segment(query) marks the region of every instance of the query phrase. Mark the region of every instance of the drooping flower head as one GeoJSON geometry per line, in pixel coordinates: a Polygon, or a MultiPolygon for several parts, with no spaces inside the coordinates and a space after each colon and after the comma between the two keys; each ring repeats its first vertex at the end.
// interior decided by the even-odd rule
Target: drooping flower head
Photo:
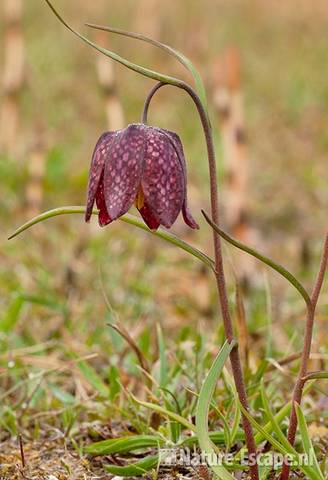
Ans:
{"type": "Polygon", "coordinates": [[[122,130],[104,133],[97,142],[92,159],[89,177],[88,196],[86,214],[86,222],[90,219],[95,200],[99,211],[99,226],[104,226],[115,220],[127,212],[134,202],[148,227],[155,230],[161,225],[167,228],[171,227],[181,211],[186,224],[193,228],[199,228],[189,211],[187,204],[187,189],[186,164],[182,144],[179,138],[175,133],[162,129],[141,124],[132,124],[122,130]]]}

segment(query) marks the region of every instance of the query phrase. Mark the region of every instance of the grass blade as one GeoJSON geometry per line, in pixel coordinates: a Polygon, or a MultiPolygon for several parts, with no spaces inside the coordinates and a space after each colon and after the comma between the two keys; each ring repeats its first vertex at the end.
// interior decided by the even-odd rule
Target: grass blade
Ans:
{"type": "Polygon", "coordinates": [[[283,445],[278,441],[261,426],[240,403],[240,407],[245,416],[246,416],[254,428],[259,431],[270,444],[278,451],[292,459],[293,468],[294,467],[298,466],[299,469],[303,471],[303,472],[309,480],[323,480],[322,476],[318,474],[316,470],[309,466],[303,464],[297,451],[288,443],[288,448],[283,445]]]}
{"type": "Polygon", "coordinates": [[[120,29],[107,26],[103,26],[90,23],[86,23],[87,26],[94,29],[108,32],[128,37],[142,41],[150,44],[163,50],[174,57],[192,74],[198,94],[202,102],[205,107],[207,106],[206,93],[204,85],[201,76],[196,68],[192,62],[183,54],[177,50],[163,43],[139,33],[131,32],[120,29]]]}
{"type": "Polygon", "coordinates": [[[131,398],[137,403],[142,406],[148,409],[155,411],[160,414],[176,421],[192,432],[196,432],[196,427],[182,416],[176,413],[171,411],[164,408],[159,405],[148,402],[145,402],[138,399],[130,393],[131,398]]]}
{"type": "Polygon", "coordinates": [[[281,443],[286,449],[289,449],[290,445],[285,435],[281,429],[279,424],[272,412],[270,407],[268,398],[265,389],[263,382],[262,382],[260,391],[261,395],[262,404],[266,414],[271,423],[273,431],[274,431],[278,439],[281,443]]]}
{"type": "Polygon", "coordinates": [[[165,388],[167,384],[168,380],[167,375],[168,371],[168,367],[166,355],[166,349],[165,342],[162,329],[159,323],[157,325],[157,335],[159,354],[160,371],[159,372],[159,383],[161,387],[161,388],[165,388]]]}
{"type": "Polygon", "coordinates": [[[239,405],[239,399],[235,384],[232,377],[226,368],[224,368],[223,371],[224,378],[229,387],[232,392],[234,399],[235,409],[235,413],[231,430],[230,437],[231,445],[232,447],[236,439],[241,418],[241,413],[239,405]]]}
{"type": "Polygon", "coordinates": [[[180,80],[175,78],[149,69],[138,65],[131,62],[117,54],[106,49],[96,44],[86,37],[71,27],[61,16],[49,0],[45,0],[45,1],[59,21],[70,31],[82,41],[106,56],[130,69],[136,72],[145,76],[161,82],[166,83],[180,87],[184,83],[180,80]]]}
{"type": "MultiPolygon", "coordinates": [[[[198,438],[199,445],[202,451],[210,456],[214,451],[214,445],[209,435],[208,428],[208,422],[209,408],[216,385],[218,379],[226,361],[235,345],[233,341],[230,345],[227,341],[221,349],[214,362],[213,363],[201,389],[198,401],[196,415],[196,431],[198,438]]],[[[217,477],[223,480],[231,480],[234,478],[223,465],[211,465],[211,468],[217,477]]]]}
{"type": "Polygon", "coordinates": [[[295,287],[297,291],[301,294],[306,304],[309,305],[311,304],[311,300],[309,295],[301,283],[297,280],[295,276],[282,266],[257,251],[233,238],[217,226],[203,210],[202,212],[206,220],[217,233],[225,240],[237,248],[247,253],[256,258],[273,269],[285,278],[289,283],[295,287]]]}
{"type": "Polygon", "coordinates": [[[13,330],[15,326],[19,319],[20,313],[24,304],[24,300],[20,294],[14,294],[10,305],[6,312],[0,320],[0,332],[7,333],[13,330]]]}
{"type": "MultiPolygon", "coordinates": [[[[209,435],[211,441],[216,445],[225,445],[225,436],[224,432],[220,431],[216,431],[214,432],[210,432],[209,435]]],[[[198,439],[197,435],[195,435],[191,437],[188,437],[182,441],[179,445],[186,446],[192,446],[198,444],[198,439]]],[[[235,439],[239,441],[244,441],[245,437],[244,432],[240,429],[239,429],[236,434],[235,439]]]]}
{"type": "Polygon", "coordinates": [[[312,467],[316,472],[321,480],[324,480],[324,478],[319,465],[315,452],[309,433],[306,421],[300,405],[296,403],[295,406],[298,422],[300,432],[303,446],[305,452],[308,458],[308,461],[311,462],[312,467]]]}
{"type": "Polygon", "coordinates": [[[88,363],[84,361],[80,361],[77,365],[83,376],[86,380],[101,396],[105,398],[109,398],[109,389],[108,387],[103,381],[96,371],[88,363]]]}
{"type": "MultiPolygon", "coordinates": [[[[151,230],[140,220],[134,216],[129,214],[124,215],[119,219],[124,222],[137,227],[145,231],[166,241],[171,244],[180,248],[195,257],[207,266],[213,270],[214,268],[214,261],[202,252],[166,230],[160,228],[156,231],[151,230]]],[[[47,211],[35,217],[24,224],[15,231],[8,239],[12,239],[33,226],[46,220],[57,216],[69,214],[85,214],[85,206],[68,206],[66,207],[61,207],[47,211]]],[[[93,215],[98,215],[98,210],[94,208],[93,215]]]]}
{"type": "Polygon", "coordinates": [[[304,378],[304,381],[314,380],[321,379],[327,379],[328,377],[328,371],[318,371],[314,372],[311,372],[307,374],[304,378]]]}
{"type": "Polygon", "coordinates": [[[163,444],[163,440],[158,437],[150,435],[140,435],[136,436],[129,436],[105,440],[101,441],[88,445],[84,448],[84,452],[88,454],[96,455],[109,455],[113,454],[126,453],[145,448],[156,447],[163,444]]]}
{"type": "MultiPolygon", "coordinates": [[[[290,415],[291,410],[292,406],[292,402],[290,401],[280,409],[274,416],[275,421],[279,424],[285,417],[290,415]]],[[[265,436],[259,432],[255,435],[255,440],[257,444],[261,443],[265,438],[265,436]]],[[[263,427],[264,431],[269,433],[273,431],[273,426],[271,421],[270,421],[263,427]]],[[[305,395],[310,391],[312,387],[314,382],[312,380],[312,382],[308,384],[306,388],[304,390],[304,395],[305,395]]]]}
{"type": "Polygon", "coordinates": [[[149,456],[133,464],[125,466],[117,466],[115,465],[105,466],[107,472],[113,475],[124,477],[129,477],[140,476],[155,468],[158,464],[160,460],[160,455],[152,455],[154,456],[149,456]]]}

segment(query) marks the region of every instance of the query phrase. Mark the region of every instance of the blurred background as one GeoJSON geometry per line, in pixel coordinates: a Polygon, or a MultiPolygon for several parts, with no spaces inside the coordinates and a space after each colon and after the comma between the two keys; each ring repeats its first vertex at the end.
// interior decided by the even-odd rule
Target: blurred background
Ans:
{"type": "MultiPolygon", "coordinates": [[[[217,308],[212,277],[195,261],[161,241],[118,221],[104,229],[100,229],[95,218],[86,226],[82,216],[61,217],[39,225],[8,243],[7,237],[18,225],[42,211],[59,206],[84,204],[90,160],[95,143],[102,132],[139,121],[145,96],[154,83],[112,62],[81,43],[60,24],[43,1],[3,0],[1,6],[0,186],[1,190],[0,217],[0,352],[4,375],[8,360],[14,358],[18,378],[33,369],[58,367],[68,350],[80,355],[96,352],[103,361],[117,361],[114,353],[119,340],[105,325],[119,317],[144,349],[151,348],[151,333],[160,321],[165,332],[180,332],[183,327],[218,332],[217,308]]],[[[219,181],[224,211],[224,228],[240,239],[268,254],[300,276],[309,289],[317,269],[322,241],[327,222],[328,76],[327,40],[328,10],[326,1],[216,0],[165,2],[154,0],[70,0],[54,0],[56,7],[71,24],[98,43],[142,65],[189,80],[188,75],[175,60],[154,47],[129,39],[88,29],[83,24],[87,21],[144,33],[171,45],[189,56],[200,70],[206,84],[219,162],[219,181]]],[[[235,278],[244,286],[243,297],[250,345],[263,346],[269,316],[272,320],[275,348],[284,354],[299,348],[302,343],[304,308],[301,298],[277,276],[225,245],[232,307],[235,303],[235,278]]],[[[168,87],[159,92],[151,106],[150,123],[178,132],[183,141],[188,162],[189,198],[191,209],[201,226],[200,232],[189,231],[180,219],[172,230],[211,255],[211,234],[199,210],[209,211],[208,171],[203,136],[194,107],[185,94],[168,87]]],[[[328,306],[328,295],[325,287],[321,300],[314,351],[323,353],[328,306]]]]}

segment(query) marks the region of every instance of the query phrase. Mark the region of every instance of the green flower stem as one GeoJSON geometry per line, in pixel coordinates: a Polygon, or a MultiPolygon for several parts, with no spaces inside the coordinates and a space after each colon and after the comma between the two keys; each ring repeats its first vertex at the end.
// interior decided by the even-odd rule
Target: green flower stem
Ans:
{"type": "Polygon", "coordinates": [[[276,271],[286,279],[295,287],[302,296],[307,306],[311,304],[311,300],[309,295],[305,289],[299,281],[289,271],[279,264],[255,250],[235,239],[219,228],[219,226],[214,223],[206,213],[203,210],[202,212],[206,220],[217,233],[225,240],[232,245],[256,258],[276,271]]]}
{"type": "MultiPolygon", "coordinates": [[[[193,247],[183,240],[171,233],[161,228],[156,231],[151,230],[141,221],[131,214],[126,214],[120,218],[120,220],[131,225],[135,226],[180,248],[198,259],[208,267],[214,270],[214,261],[195,247],[193,247]]],[[[57,216],[69,214],[85,214],[85,206],[68,206],[66,207],[62,207],[50,210],[39,215],[30,220],[16,230],[8,239],[12,239],[33,226],[43,221],[57,216]]],[[[98,210],[94,209],[92,213],[98,215],[98,210]]]]}

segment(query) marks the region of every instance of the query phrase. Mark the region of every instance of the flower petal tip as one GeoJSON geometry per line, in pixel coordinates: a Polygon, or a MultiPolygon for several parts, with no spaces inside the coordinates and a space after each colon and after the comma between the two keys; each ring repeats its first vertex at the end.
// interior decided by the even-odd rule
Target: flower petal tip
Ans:
{"type": "Polygon", "coordinates": [[[195,220],[191,214],[187,206],[185,205],[183,206],[182,212],[185,223],[191,228],[197,230],[199,230],[199,225],[195,220]]]}

